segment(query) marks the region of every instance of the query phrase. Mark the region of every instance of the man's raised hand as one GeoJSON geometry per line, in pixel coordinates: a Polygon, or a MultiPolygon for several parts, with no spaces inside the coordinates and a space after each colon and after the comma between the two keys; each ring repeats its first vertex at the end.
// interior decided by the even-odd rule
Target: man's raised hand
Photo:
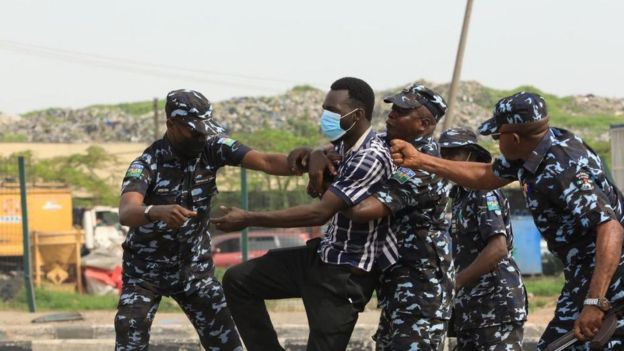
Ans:
{"type": "Polygon", "coordinates": [[[293,174],[300,175],[308,171],[308,159],[312,149],[305,147],[301,147],[292,150],[289,154],[287,158],[288,165],[290,170],[293,174]]]}
{"type": "Polygon", "coordinates": [[[327,189],[328,185],[337,173],[337,169],[336,165],[341,161],[342,157],[332,150],[328,151],[321,149],[315,149],[310,153],[309,160],[309,182],[307,190],[309,195],[313,197],[320,197],[327,189]]]}
{"type": "Polygon", "coordinates": [[[210,221],[219,229],[225,232],[229,232],[242,230],[248,226],[248,224],[246,216],[247,212],[239,208],[234,207],[230,207],[220,206],[220,210],[224,213],[221,217],[211,218],[210,221]]]}

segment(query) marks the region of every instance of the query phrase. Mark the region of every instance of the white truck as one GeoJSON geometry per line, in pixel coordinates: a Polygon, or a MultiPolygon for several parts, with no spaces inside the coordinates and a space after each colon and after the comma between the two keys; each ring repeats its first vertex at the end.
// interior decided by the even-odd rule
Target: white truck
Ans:
{"type": "Polygon", "coordinates": [[[84,233],[84,243],[85,247],[88,251],[99,250],[113,250],[120,247],[125,239],[128,228],[119,224],[119,213],[118,208],[103,206],[98,206],[84,211],[82,221],[84,233]]]}

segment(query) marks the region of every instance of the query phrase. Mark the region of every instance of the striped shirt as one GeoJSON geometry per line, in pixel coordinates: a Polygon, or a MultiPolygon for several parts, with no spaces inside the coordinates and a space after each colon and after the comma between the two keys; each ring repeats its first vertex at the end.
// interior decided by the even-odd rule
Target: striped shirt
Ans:
{"type": "MultiPolygon", "coordinates": [[[[344,158],[338,168],[336,177],[329,190],[342,199],[349,206],[355,206],[376,192],[392,175],[394,168],[389,151],[384,140],[378,137],[370,128],[351,149],[345,150],[344,142],[337,144],[334,149],[344,158]]],[[[369,271],[374,268],[374,264],[384,242],[389,229],[390,221],[389,217],[382,218],[364,223],[355,223],[338,211],[332,218],[328,224],[325,235],[320,245],[319,252],[322,260],[327,263],[334,264],[343,264],[369,271]]]]}

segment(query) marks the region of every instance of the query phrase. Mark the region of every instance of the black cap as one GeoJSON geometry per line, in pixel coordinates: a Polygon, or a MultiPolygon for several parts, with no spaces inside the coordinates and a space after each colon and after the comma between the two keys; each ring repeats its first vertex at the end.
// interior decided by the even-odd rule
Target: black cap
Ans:
{"type": "Polygon", "coordinates": [[[478,130],[481,135],[489,135],[498,132],[498,129],[504,124],[520,124],[539,121],[548,118],[546,102],[540,95],[523,91],[510,96],[503,98],[497,102],[494,108],[493,115],[490,119],[482,123],[478,130]]]}
{"type": "Polygon", "coordinates": [[[384,102],[388,103],[392,103],[402,108],[413,109],[424,106],[432,113],[437,123],[443,117],[446,111],[447,107],[446,103],[442,96],[422,85],[414,83],[410,85],[397,94],[384,98],[384,102]]]}
{"type": "Polygon", "coordinates": [[[212,106],[209,100],[202,94],[196,91],[187,89],[180,89],[172,91],[167,94],[165,109],[166,113],[168,119],[176,119],[181,121],[194,130],[207,136],[223,133],[224,129],[212,120],[212,106]]]}

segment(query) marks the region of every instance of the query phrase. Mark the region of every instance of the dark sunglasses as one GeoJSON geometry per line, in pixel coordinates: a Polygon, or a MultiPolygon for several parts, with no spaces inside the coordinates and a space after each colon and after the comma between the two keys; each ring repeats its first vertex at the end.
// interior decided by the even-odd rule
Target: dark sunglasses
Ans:
{"type": "Polygon", "coordinates": [[[499,139],[502,134],[509,133],[514,133],[512,132],[495,132],[497,133],[493,133],[489,135],[495,140],[499,140],[499,139]]]}

